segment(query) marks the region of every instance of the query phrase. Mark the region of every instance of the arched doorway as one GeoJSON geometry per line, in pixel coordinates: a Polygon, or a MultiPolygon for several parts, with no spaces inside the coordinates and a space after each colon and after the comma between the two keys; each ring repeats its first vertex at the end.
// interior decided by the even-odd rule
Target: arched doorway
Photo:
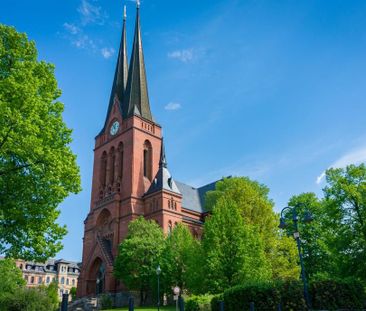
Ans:
{"type": "Polygon", "coordinates": [[[96,287],[96,295],[103,293],[105,290],[105,266],[103,262],[102,262],[99,267],[98,272],[97,270],[96,287]]]}
{"type": "Polygon", "coordinates": [[[95,258],[89,270],[87,284],[87,295],[97,295],[104,292],[105,290],[105,280],[106,268],[104,263],[100,257],[96,257],[98,258],[95,258]]]}

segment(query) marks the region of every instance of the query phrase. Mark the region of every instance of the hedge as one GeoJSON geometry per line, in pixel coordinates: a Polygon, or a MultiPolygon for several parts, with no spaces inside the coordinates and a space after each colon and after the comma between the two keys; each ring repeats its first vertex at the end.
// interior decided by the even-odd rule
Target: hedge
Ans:
{"type": "MultiPolygon", "coordinates": [[[[211,301],[212,311],[218,311],[218,301],[224,300],[225,304],[225,311],[249,310],[250,303],[255,302],[255,311],[267,310],[277,310],[278,304],[281,303],[283,311],[301,311],[306,310],[306,305],[303,296],[303,284],[299,281],[279,281],[273,282],[250,283],[237,286],[228,289],[220,296],[214,296],[211,301]]],[[[312,299],[312,305],[313,309],[332,310],[343,309],[350,310],[361,309],[365,307],[366,297],[365,290],[362,284],[356,280],[328,280],[326,281],[319,281],[313,282],[310,286],[310,296],[312,299]]]]}
{"type": "Polygon", "coordinates": [[[329,280],[313,282],[310,287],[310,289],[312,300],[312,305],[314,309],[323,309],[325,308],[329,310],[346,309],[361,309],[365,307],[366,298],[366,294],[363,285],[360,281],[353,279],[346,279],[344,280],[329,280]]]}
{"type": "Polygon", "coordinates": [[[196,296],[194,295],[186,299],[185,306],[186,311],[211,311],[211,301],[214,297],[211,295],[202,295],[196,296]]]}

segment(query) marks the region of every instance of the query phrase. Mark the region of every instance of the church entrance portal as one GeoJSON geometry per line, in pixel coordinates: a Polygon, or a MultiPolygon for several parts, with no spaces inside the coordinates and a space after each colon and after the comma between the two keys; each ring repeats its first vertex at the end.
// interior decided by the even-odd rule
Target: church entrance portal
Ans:
{"type": "Polygon", "coordinates": [[[97,295],[103,293],[105,290],[105,278],[106,268],[104,263],[98,256],[94,261],[89,270],[89,276],[87,282],[87,294],[90,295],[97,295]]]}

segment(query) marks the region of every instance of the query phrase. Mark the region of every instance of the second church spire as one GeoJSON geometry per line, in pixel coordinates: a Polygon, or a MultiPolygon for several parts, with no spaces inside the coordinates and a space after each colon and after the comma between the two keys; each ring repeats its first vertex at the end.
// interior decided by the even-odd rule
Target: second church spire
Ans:
{"type": "Polygon", "coordinates": [[[137,8],[133,48],[130,63],[126,88],[123,105],[127,110],[124,116],[129,117],[136,115],[140,116],[153,122],[153,120],[150,108],[146,75],[140,28],[140,13],[139,2],[137,2],[137,8]]]}

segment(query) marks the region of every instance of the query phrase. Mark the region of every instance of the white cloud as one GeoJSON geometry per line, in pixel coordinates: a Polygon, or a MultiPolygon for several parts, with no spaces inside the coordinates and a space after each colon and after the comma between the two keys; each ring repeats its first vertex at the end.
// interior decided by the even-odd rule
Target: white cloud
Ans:
{"type": "Polygon", "coordinates": [[[170,58],[179,60],[186,63],[189,62],[191,62],[194,58],[194,52],[192,48],[188,49],[185,49],[173,51],[168,53],[168,57],[170,58]]]}
{"type": "MultiPolygon", "coordinates": [[[[350,152],[344,155],[337,160],[332,164],[331,164],[329,168],[343,168],[351,164],[356,164],[354,165],[360,164],[366,162],[366,147],[362,147],[364,148],[357,149],[350,152]]],[[[324,180],[325,176],[325,172],[324,170],[317,178],[315,183],[319,184],[324,180]]]]}
{"type": "Polygon", "coordinates": [[[63,25],[66,31],[67,30],[70,34],[75,35],[81,32],[81,29],[75,25],[71,23],[64,23],[64,25],[63,25]]]}
{"type": "Polygon", "coordinates": [[[174,111],[172,110],[177,110],[181,108],[181,104],[176,102],[169,102],[164,108],[165,110],[174,111]]]}
{"type": "Polygon", "coordinates": [[[115,52],[116,51],[112,48],[107,48],[105,47],[101,49],[101,53],[104,58],[107,59],[111,57],[115,52]]]}
{"type": "Polygon", "coordinates": [[[93,4],[92,3],[87,1],[88,0],[82,0],[78,10],[81,16],[81,21],[83,25],[91,24],[95,23],[100,25],[104,24],[106,17],[107,19],[107,14],[103,11],[101,7],[93,4]]]}

